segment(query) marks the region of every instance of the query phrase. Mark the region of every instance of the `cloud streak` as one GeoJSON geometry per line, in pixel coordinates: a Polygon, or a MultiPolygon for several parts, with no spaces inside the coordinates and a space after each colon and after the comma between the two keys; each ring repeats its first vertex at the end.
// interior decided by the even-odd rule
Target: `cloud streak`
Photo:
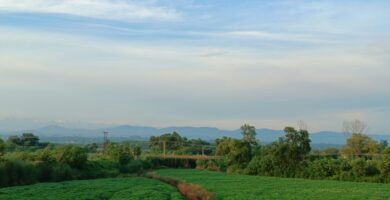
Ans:
{"type": "Polygon", "coordinates": [[[175,9],[161,6],[159,6],[150,1],[131,1],[119,0],[115,1],[111,0],[32,0],[20,0],[16,1],[10,0],[0,0],[0,11],[17,12],[39,13],[56,14],[63,14],[94,18],[111,20],[134,21],[142,21],[149,20],[166,21],[177,20],[180,14],[175,9]]]}

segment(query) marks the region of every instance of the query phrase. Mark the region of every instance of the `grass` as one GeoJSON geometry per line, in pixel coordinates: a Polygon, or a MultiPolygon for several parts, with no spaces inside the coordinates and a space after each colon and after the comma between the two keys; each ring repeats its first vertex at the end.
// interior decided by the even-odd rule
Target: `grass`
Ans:
{"type": "Polygon", "coordinates": [[[239,175],[228,174],[216,172],[191,170],[164,169],[166,170],[158,170],[157,173],[162,176],[171,176],[192,183],[199,184],[209,191],[215,194],[217,199],[236,200],[244,200],[248,199],[255,200],[269,200],[273,199],[282,200],[295,200],[293,199],[317,200],[390,200],[390,184],[365,183],[345,182],[322,180],[289,179],[285,178],[266,177],[239,175]]]}
{"type": "Polygon", "coordinates": [[[148,200],[182,200],[183,198],[175,188],[171,186],[155,180],[138,177],[133,177],[129,178],[123,178],[101,179],[93,180],[73,181],[58,183],[44,183],[27,186],[20,186],[0,189],[0,199],[3,200],[56,200],[133,200],[143,199],[148,200]]]}

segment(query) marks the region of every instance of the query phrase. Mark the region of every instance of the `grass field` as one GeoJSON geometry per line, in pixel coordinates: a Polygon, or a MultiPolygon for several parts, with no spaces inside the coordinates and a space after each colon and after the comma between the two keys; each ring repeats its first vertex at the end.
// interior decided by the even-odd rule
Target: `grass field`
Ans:
{"type": "Polygon", "coordinates": [[[139,200],[143,199],[148,200],[181,200],[183,199],[176,189],[168,185],[155,180],[136,177],[132,177],[130,178],[123,178],[103,179],[79,181],[72,181],[60,183],[45,183],[27,186],[20,186],[0,189],[0,200],[109,200],[139,200]]]}
{"type": "Polygon", "coordinates": [[[314,200],[390,200],[390,184],[360,183],[318,180],[289,179],[283,178],[265,177],[238,175],[234,175],[208,171],[186,170],[166,169],[168,170],[159,170],[156,172],[162,176],[171,176],[191,183],[195,183],[201,185],[206,189],[216,195],[217,199],[236,200],[269,200],[273,199],[278,200],[291,200],[295,199],[314,200]]]}

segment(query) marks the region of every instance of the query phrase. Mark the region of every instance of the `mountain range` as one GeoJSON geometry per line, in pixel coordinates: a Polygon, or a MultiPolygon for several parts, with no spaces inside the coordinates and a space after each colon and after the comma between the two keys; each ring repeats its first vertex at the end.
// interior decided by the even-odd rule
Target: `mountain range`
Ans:
{"type": "MultiPolygon", "coordinates": [[[[19,135],[22,133],[29,132],[37,135],[44,141],[58,141],[60,137],[62,142],[72,138],[83,138],[83,141],[93,141],[100,140],[103,136],[103,131],[109,132],[109,138],[116,140],[123,140],[127,139],[138,140],[146,140],[151,136],[155,136],[175,131],[184,136],[191,139],[195,139],[199,138],[210,141],[225,136],[235,138],[241,138],[240,130],[225,130],[212,127],[176,127],[158,128],[143,126],[131,126],[129,125],[113,126],[105,128],[90,129],[74,128],[68,128],[56,125],[51,125],[40,128],[20,131],[0,131],[0,136],[5,137],[12,135],[19,135]]],[[[311,133],[309,138],[312,140],[312,144],[322,145],[343,145],[347,139],[347,135],[340,132],[322,131],[321,132],[311,133]]],[[[257,138],[263,143],[268,143],[276,140],[285,134],[282,130],[262,129],[257,129],[257,138]]],[[[390,141],[390,135],[368,135],[375,140],[386,140],[390,141]]]]}

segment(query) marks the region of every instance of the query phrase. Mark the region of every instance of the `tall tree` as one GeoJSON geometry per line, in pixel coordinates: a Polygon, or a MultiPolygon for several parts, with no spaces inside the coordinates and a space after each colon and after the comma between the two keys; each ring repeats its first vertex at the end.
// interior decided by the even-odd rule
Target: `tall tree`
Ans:
{"type": "Polygon", "coordinates": [[[243,141],[247,142],[251,144],[255,144],[257,143],[256,140],[256,130],[254,126],[247,124],[245,124],[240,127],[241,133],[243,137],[243,141]]]}
{"type": "Polygon", "coordinates": [[[286,127],[284,130],[285,136],[280,138],[277,142],[272,143],[266,151],[273,163],[272,164],[275,169],[277,169],[278,173],[287,176],[293,176],[302,165],[301,165],[308,155],[311,149],[310,144],[309,134],[307,130],[302,130],[298,131],[292,127],[286,127]]]}
{"type": "Polygon", "coordinates": [[[135,158],[135,159],[139,159],[140,156],[142,152],[141,147],[138,145],[134,147],[133,150],[133,154],[135,158]]]}
{"type": "Polygon", "coordinates": [[[352,134],[347,140],[346,145],[342,148],[341,152],[344,157],[352,158],[370,156],[379,152],[380,147],[379,144],[366,135],[365,135],[361,133],[352,133],[352,134]]]}
{"type": "Polygon", "coordinates": [[[220,156],[224,156],[227,160],[228,164],[231,165],[236,164],[241,166],[242,167],[246,165],[251,159],[252,153],[252,149],[250,143],[244,141],[231,138],[224,137],[221,139],[217,139],[216,142],[217,147],[216,148],[216,154],[220,156]]]}
{"type": "Polygon", "coordinates": [[[355,134],[366,134],[366,133],[368,129],[368,125],[364,122],[360,120],[354,120],[352,121],[344,121],[343,126],[343,130],[346,134],[350,135],[355,134]]]}
{"type": "Polygon", "coordinates": [[[67,145],[59,151],[58,161],[62,163],[67,164],[72,167],[77,168],[81,168],[86,164],[88,156],[84,148],[83,148],[76,146],[71,145],[67,145]]]}
{"type": "Polygon", "coordinates": [[[39,137],[38,137],[31,133],[23,133],[23,134],[20,139],[21,139],[22,144],[25,146],[35,146],[39,144],[39,137]]]}

